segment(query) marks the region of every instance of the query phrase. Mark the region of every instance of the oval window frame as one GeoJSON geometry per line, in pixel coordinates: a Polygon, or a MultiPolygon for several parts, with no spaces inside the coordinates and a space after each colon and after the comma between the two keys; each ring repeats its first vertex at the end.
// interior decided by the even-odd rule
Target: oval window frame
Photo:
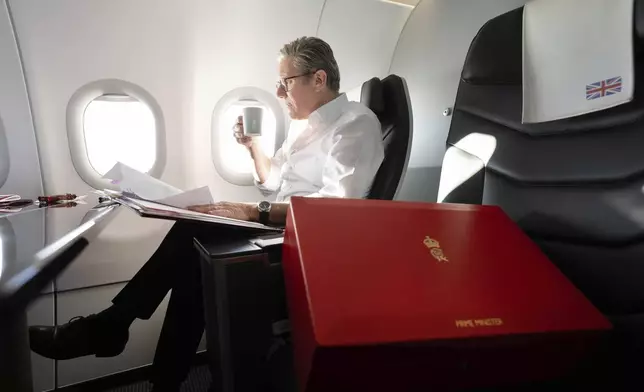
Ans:
{"type": "MultiPolygon", "coordinates": [[[[286,133],[286,117],[283,109],[276,97],[266,91],[256,87],[239,87],[224,94],[217,102],[214,107],[211,118],[211,157],[216,170],[221,177],[226,181],[232,184],[242,186],[249,186],[254,184],[254,177],[252,173],[239,173],[228,170],[221,157],[219,146],[221,145],[220,140],[224,133],[218,129],[219,118],[224,115],[227,109],[234,104],[247,101],[256,101],[273,112],[276,122],[275,146],[274,151],[277,151],[282,145],[285,139],[286,133]]],[[[231,124],[229,132],[232,134],[232,128],[234,124],[231,124]]]]}
{"type": "Polygon", "coordinates": [[[107,189],[118,190],[118,186],[105,179],[92,167],[88,155],[84,132],[84,112],[88,105],[95,99],[105,95],[127,95],[145,104],[152,112],[155,119],[156,133],[156,155],[154,164],[147,174],[158,179],[163,172],[166,162],[166,150],[165,123],[162,111],[160,106],[151,94],[141,87],[133,83],[117,79],[105,79],[91,82],[81,87],[73,94],[68,103],[66,116],[68,139],[73,166],[78,174],[84,182],[96,189],[107,189]]]}

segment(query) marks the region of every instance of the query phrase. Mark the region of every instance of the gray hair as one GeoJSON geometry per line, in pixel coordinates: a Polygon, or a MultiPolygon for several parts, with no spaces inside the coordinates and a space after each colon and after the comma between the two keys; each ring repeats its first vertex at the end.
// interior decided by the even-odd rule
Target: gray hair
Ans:
{"type": "Polygon", "coordinates": [[[339,92],[340,86],[340,72],[331,47],[324,41],[316,37],[301,37],[285,45],[280,51],[280,56],[283,58],[287,57],[292,59],[294,66],[303,73],[324,70],[327,76],[327,87],[335,92],[339,92]]]}

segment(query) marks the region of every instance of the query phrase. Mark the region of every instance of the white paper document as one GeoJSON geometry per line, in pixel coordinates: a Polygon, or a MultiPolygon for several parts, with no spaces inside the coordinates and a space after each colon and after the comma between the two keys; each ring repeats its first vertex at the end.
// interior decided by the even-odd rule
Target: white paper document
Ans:
{"type": "Polygon", "coordinates": [[[181,190],[152,177],[149,175],[136,170],[118,161],[114,167],[105,174],[102,178],[111,180],[112,184],[116,185],[123,191],[134,193],[143,198],[149,200],[157,200],[183,193],[181,190]]]}
{"type": "Polygon", "coordinates": [[[116,201],[138,212],[141,216],[161,219],[180,220],[187,220],[241,227],[273,232],[278,231],[282,229],[263,225],[260,223],[234,219],[207,214],[188,210],[162,204],[158,202],[131,198],[126,196],[117,197],[116,201]]]}
{"type": "Polygon", "coordinates": [[[118,162],[115,166],[106,173],[103,178],[111,180],[111,182],[119,187],[121,192],[125,192],[132,193],[143,199],[159,202],[158,203],[180,208],[185,208],[192,205],[210,204],[214,202],[211,192],[207,186],[191,190],[185,192],[151,176],[136,170],[120,162],[118,162]]]}
{"type": "Polygon", "coordinates": [[[281,231],[281,229],[267,226],[256,222],[250,222],[211,215],[187,210],[188,206],[214,203],[212,195],[207,186],[184,192],[174,187],[119,162],[102,178],[110,180],[120,188],[120,192],[109,190],[100,191],[95,193],[111,196],[118,202],[134,210],[141,216],[161,219],[180,220],[189,220],[255,229],[272,232],[281,231]]]}
{"type": "Polygon", "coordinates": [[[161,199],[156,201],[163,204],[180,208],[186,208],[189,206],[209,204],[214,203],[209,187],[205,186],[200,188],[195,189],[161,199]]]}

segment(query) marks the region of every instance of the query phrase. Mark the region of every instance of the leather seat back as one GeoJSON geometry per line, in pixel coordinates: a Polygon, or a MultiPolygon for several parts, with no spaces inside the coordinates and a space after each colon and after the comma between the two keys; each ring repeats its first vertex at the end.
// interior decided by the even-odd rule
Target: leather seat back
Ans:
{"type": "Polygon", "coordinates": [[[501,206],[598,308],[608,315],[628,315],[644,312],[644,164],[644,5],[638,0],[635,9],[635,97],[632,102],[606,110],[568,119],[536,124],[522,124],[522,7],[488,21],[474,38],[465,61],[454,109],[441,176],[439,195],[442,202],[491,204],[501,206]]]}
{"type": "Polygon", "coordinates": [[[375,178],[368,196],[369,199],[393,200],[401,182],[407,166],[411,144],[411,106],[405,80],[396,75],[390,75],[383,79],[373,78],[363,84],[361,92],[361,101],[375,113],[381,123],[383,140],[385,147],[385,155],[384,160],[375,178]]]}

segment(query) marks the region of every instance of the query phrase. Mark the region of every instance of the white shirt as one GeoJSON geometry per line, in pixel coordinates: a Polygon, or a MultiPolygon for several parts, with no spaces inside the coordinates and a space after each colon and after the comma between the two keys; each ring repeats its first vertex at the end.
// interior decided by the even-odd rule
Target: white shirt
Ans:
{"type": "Polygon", "coordinates": [[[380,123],[374,113],[364,105],[356,102],[349,102],[345,94],[341,95],[318,109],[309,115],[307,127],[298,133],[290,132],[282,146],[271,160],[270,174],[264,183],[255,185],[266,195],[277,192],[277,201],[287,201],[294,196],[356,198],[365,197],[384,158],[384,149],[380,123]]]}

